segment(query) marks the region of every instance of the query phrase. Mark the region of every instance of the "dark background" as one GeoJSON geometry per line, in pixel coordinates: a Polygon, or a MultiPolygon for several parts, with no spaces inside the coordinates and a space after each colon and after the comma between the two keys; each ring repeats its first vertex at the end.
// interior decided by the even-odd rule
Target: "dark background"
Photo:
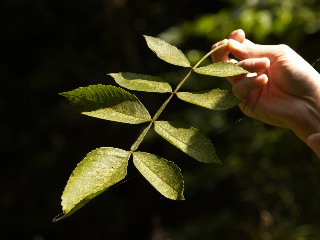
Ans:
{"type": "MultiPolygon", "coordinates": [[[[154,240],[175,239],[260,239],[264,240],[279,239],[320,239],[320,190],[319,161],[309,149],[289,131],[265,125],[244,116],[237,108],[221,112],[210,111],[174,100],[162,116],[166,119],[178,120],[197,127],[210,137],[218,152],[222,165],[198,163],[153,134],[141,146],[142,150],[160,155],[176,163],[181,167],[185,182],[185,201],[170,201],[157,193],[130,164],[127,181],[109,189],[70,217],[54,224],[51,220],[61,212],[61,194],[71,172],[87,153],[96,148],[106,146],[128,149],[138,136],[141,126],[109,122],[82,115],[57,93],[92,84],[114,84],[113,80],[105,74],[120,71],[160,75],[166,78],[174,85],[184,71],[161,61],[148,49],[142,35],[158,36],[176,45],[185,52],[190,59],[198,59],[208,51],[213,43],[227,37],[232,30],[243,27],[250,39],[261,44],[288,44],[312,64],[320,57],[320,1],[303,1],[294,0],[272,1],[253,0],[244,2],[237,0],[220,1],[96,0],[90,1],[4,0],[0,4],[0,71],[1,75],[0,108],[1,189],[0,200],[0,239],[30,239],[34,240],[61,239],[150,239],[154,240]]],[[[200,78],[193,77],[184,89],[200,89],[208,87],[231,88],[224,79],[200,78]]],[[[159,94],[135,93],[151,113],[155,112],[167,96],[159,94]]],[[[319,70],[319,63],[315,63],[315,68],[319,70]]]]}

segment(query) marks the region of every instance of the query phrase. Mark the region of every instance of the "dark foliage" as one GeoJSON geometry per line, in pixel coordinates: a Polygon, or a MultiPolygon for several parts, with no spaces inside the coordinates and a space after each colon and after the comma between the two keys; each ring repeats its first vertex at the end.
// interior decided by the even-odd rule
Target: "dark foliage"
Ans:
{"type": "MultiPolygon", "coordinates": [[[[97,0],[91,1],[3,0],[0,9],[1,48],[0,61],[1,79],[0,110],[1,187],[0,204],[0,239],[31,239],[35,240],[60,239],[122,239],[150,239],[155,240],[178,239],[318,239],[320,230],[319,185],[319,160],[290,132],[271,127],[244,117],[237,108],[222,114],[207,110],[200,114],[192,106],[179,102],[166,112],[168,119],[177,116],[203,130],[212,139],[223,165],[199,164],[153,135],[141,147],[169,158],[179,164],[185,177],[186,201],[172,201],[160,196],[132,167],[126,182],[112,188],[97,198],[73,216],[59,223],[52,223],[52,219],[61,212],[60,197],[71,172],[88,151],[103,146],[112,146],[127,149],[138,134],[141,127],[102,121],[79,114],[57,93],[92,84],[114,84],[106,73],[124,71],[151,74],[161,74],[171,79],[172,74],[164,74],[174,70],[165,63],[160,63],[144,44],[143,34],[155,36],[173,26],[183,32],[180,44],[180,49],[197,49],[207,51],[212,43],[226,37],[224,32],[216,31],[214,39],[195,32],[195,21],[205,14],[219,14],[222,10],[230,13],[224,28],[242,26],[232,17],[244,7],[236,1],[197,1],[97,0]]],[[[306,32],[301,16],[293,16],[294,29],[286,27],[281,34],[268,31],[261,40],[267,44],[285,43],[290,44],[310,62],[314,62],[320,55],[318,44],[320,35],[315,26],[306,32]]],[[[152,98],[147,93],[136,94],[150,111],[156,110],[163,101],[163,96],[152,98]]],[[[227,89],[229,84],[204,78],[190,81],[198,88],[209,83],[227,89]]],[[[319,15],[319,1],[309,1],[304,10],[311,10],[319,15]]],[[[281,1],[281,4],[297,3],[301,1],[281,1]]],[[[256,10],[269,7],[259,4],[256,10]]],[[[254,38],[258,34],[248,33],[254,38]]]]}

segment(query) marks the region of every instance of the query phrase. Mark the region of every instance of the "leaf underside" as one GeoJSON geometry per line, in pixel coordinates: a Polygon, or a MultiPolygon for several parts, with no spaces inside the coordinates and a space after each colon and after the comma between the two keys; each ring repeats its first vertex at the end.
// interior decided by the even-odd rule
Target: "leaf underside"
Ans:
{"type": "Polygon", "coordinates": [[[121,73],[114,73],[108,74],[113,77],[116,82],[116,83],[125,88],[132,90],[150,92],[156,92],[161,93],[172,92],[172,89],[170,85],[165,81],[159,77],[149,75],[130,73],[119,72],[121,73]]]}
{"type": "Polygon", "coordinates": [[[195,72],[200,74],[212,76],[221,77],[227,77],[234,76],[242,74],[245,74],[250,73],[241,67],[233,63],[219,62],[218,63],[214,63],[206,66],[194,69],[195,72]]]}
{"type": "Polygon", "coordinates": [[[67,92],[61,93],[59,94],[67,98],[72,103],[78,107],[83,114],[101,119],[113,121],[134,124],[138,124],[152,120],[147,110],[139,100],[137,97],[121,88],[108,85],[109,86],[98,84],[100,85],[91,85],[87,87],[81,87],[74,90],[67,92]]]}
{"type": "Polygon", "coordinates": [[[191,67],[191,65],[189,61],[183,53],[176,47],[158,38],[153,37],[144,35],[145,38],[148,46],[159,58],[171,64],[184,67],[191,67]]]}
{"type": "Polygon", "coordinates": [[[155,131],[161,136],[175,146],[190,156],[197,160],[201,162],[210,163],[221,163],[217,156],[214,147],[209,139],[204,136],[198,129],[178,123],[174,122],[162,121],[155,121],[155,131]]]}
{"type": "Polygon", "coordinates": [[[196,105],[214,110],[226,110],[231,108],[237,105],[243,101],[237,98],[232,94],[227,91],[228,90],[212,89],[214,90],[209,90],[197,92],[178,92],[177,94],[178,98],[182,100],[196,105]]]}
{"type": "Polygon", "coordinates": [[[167,160],[158,156],[149,153],[141,152],[133,152],[133,160],[134,164],[141,174],[150,182],[152,186],[164,196],[170,199],[175,200],[184,200],[183,192],[184,188],[184,183],[180,168],[173,163],[167,160]]]}
{"type": "Polygon", "coordinates": [[[109,147],[102,147],[104,148],[99,148],[87,154],[87,155],[77,166],[70,177],[64,190],[62,197],[62,203],[63,214],[54,219],[54,221],[60,220],[70,215],[83,206],[93,198],[103,192],[111,186],[125,178],[127,171],[127,167],[130,156],[130,152],[120,149],[109,147]]]}

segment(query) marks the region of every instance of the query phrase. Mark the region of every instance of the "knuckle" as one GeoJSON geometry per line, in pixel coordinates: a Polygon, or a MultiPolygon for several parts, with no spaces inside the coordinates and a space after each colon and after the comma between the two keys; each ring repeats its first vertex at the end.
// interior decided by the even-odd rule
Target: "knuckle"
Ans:
{"type": "Polygon", "coordinates": [[[286,54],[288,54],[292,52],[293,51],[288,45],[284,44],[279,44],[278,46],[280,51],[286,54]]]}

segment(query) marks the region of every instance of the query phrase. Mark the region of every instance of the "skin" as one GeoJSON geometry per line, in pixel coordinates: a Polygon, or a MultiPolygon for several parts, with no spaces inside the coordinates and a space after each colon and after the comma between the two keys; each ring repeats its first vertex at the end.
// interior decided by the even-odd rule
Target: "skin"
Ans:
{"type": "Polygon", "coordinates": [[[246,101],[238,106],[248,116],[256,119],[271,125],[290,129],[303,141],[320,157],[320,74],[307,62],[293,50],[289,47],[285,45],[258,45],[245,38],[245,34],[243,30],[236,30],[230,34],[229,38],[212,45],[212,49],[222,45],[226,45],[213,53],[211,57],[214,62],[224,61],[225,62],[237,62],[237,64],[250,72],[256,73],[257,76],[243,75],[227,78],[233,87],[232,88],[234,95],[246,101]],[[239,61],[228,57],[231,52],[239,61]]]}

